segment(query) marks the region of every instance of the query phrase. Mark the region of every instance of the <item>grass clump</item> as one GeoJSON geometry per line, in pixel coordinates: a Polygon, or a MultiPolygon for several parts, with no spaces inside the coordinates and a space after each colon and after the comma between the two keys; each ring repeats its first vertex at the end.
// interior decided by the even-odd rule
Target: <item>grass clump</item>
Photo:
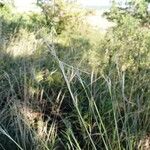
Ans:
{"type": "MultiPolygon", "coordinates": [[[[0,130],[0,149],[27,150],[45,150],[62,149],[66,150],[81,149],[95,150],[100,149],[112,150],[133,149],[141,149],[144,147],[150,148],[145,144],[149,137],[149,119],[150,103],[149,105],[150,89],[149,85],[150,81],[149,76],[150,72],[149,67],[149,54],[150,32],[145,27],[141,27],[140,22],[135,18],[129,14],[122,17],[116,27],[111,28],[104,34],[92,28],[84,22],[68,23],[66,10],[64,4],[58,2],[58,12],[54,15],[50,8],[46,14],[28,14],[23,15],[19,14],[15,18],[11,12],[7,13],[2,9],[3,15],[1,15],[3,27],[1,37],[6,40],[1,41],[0,46],[0,130]],[[57,25],[52,23],[55,17],[61,17],[57,25]],[[59,16],[60,10],[65,13],[65,18],[59,16]]],[[[79,20],[81,15],[73,14],[73,21],[79,20]]]]}

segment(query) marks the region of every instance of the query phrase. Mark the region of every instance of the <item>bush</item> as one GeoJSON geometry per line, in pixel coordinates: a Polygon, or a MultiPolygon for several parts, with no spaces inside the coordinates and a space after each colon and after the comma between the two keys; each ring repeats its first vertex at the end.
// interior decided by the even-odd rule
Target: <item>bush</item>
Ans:
{"type": "Polygon", "coordinates": [[[76,31],[74,30],[80,25],[83,20],[84,12],[81,13],[80,9],[73,4],[66,2],[63,0],[56,0],[54,4],[52,3],[41,3],[40,5],[43,11],[43,13],[45,16],[46,21],[49,28],[51,29],[53,26],[56,31],[57,34],[60,34],[62,31],[67,30],[68,30],[68,28],[72,29],[72,31],[76,31]]]}

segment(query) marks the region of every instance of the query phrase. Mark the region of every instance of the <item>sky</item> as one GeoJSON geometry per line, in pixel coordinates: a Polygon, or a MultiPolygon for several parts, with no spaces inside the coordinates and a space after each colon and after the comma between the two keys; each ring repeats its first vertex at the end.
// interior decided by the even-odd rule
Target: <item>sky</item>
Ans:
{"type": "MultiPolygon", "coordinates": [[[[85,6],[93,6],[91,5],[98,6],[109,6],[111,1],[112,0],[77,0],[79,3],[85,6]]],[[[25,5],[31,4],[36,2],[36,0],[16,0],[14,1],[18,4],[17,5],[27,6],[25,5]]]]}
{"type": "MultiPolygon", "coordinates": [[[[97,7],[102,6],[109,6],[107,7],[111,6],[112,0],[77,0],[81,5],[86,6],[99,6],[97,7]]],[[[128,0],[116,0],[116,2],[122,4],[120,5],[124,5],[124,3],[128,0]]]]}
{"type": "Polygon", "coordinates": [[[89,6],[93,5],[102,6],[109,6],[111,1],[112,0],[79,0],[79,4],[80,3],[83,5],[89,6]]]}
{"type": "MultiPolygon", "coordinates": [[[[99,7],[100,6],[108,6],[109,8],[111,0],[78,0],[76,1],[80,3],[79,4],[83,5],[81,6],[86,6],[90,7],[95,6],[99,7]]],[[[33,9],[33,3],[36,3],[36,0],[14,0],[15,2],[15,4],[19,11],[23,11],[26,10],[24,11],[31,10],[33,9]]]]}
{"type": "MultiPolygon", "coordinates": [[[[92,7],[92,5],[94,9],[95,5],[97,7],[104,7],[102,6],[109,8],[111,5],[111,1],[113,0],[74,0],[76,1],[83,6],[92,7]]],[[[15,4],[19,11],[23,11],[32,10],[34,9],[33,6],[34,6],[33,3],[36,3],[37,0],[14,0],[15,2],[15,4]]],[[[118,1],[127,1],[125,0],[115,0],[118,1]]],[[[36,9],[38,8],[35,8],[35,10],[36,9]]]]}

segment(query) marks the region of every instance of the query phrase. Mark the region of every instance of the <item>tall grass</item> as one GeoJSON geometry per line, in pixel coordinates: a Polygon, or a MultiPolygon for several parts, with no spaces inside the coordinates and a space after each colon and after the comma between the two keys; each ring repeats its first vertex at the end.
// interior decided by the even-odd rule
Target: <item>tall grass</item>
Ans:
{"type": "MultiPolygon", "coordinates": [[[[150,95],[149,78],[149,32],[136,24],[128,15],[127,18],[128,22],[124,22],[116,28],[112,29],[105,35],[93,30],[85,25],[84,31],[82,26],[74,33],[68,29],[64,31],[59,35],[54,34],[54,30],[49,30],[47,26],[43,26],[40,31],[37,31],[38,24],[25,24],[20,20],[14,21],[20,23],[19,28],[13,28],[13,31],[5,30],[13,25],[5,18],[2,23],[7,25],[1,34],[7,41],[1,42],[0,69],[0,149],[25,150],[51,150],[55,149],[74,150],[96,150],[107,149],[105,150],[140,149],[149,148],[147,144],[149,141],[150,110],[149,99],[150,95]]],[[[37,21],[44,25],[42,15],[42,21],[36,16],[37,21]]]]}

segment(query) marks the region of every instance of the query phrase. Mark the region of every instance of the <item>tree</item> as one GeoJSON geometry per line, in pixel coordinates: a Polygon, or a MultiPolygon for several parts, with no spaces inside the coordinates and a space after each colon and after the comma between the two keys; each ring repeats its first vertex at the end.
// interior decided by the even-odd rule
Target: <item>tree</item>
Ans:
{"type": "Polygon", "coordinates": [[[52,1],[50,1],[46,3],[44,2],[40,3],[40,7],[42,8],[42,13],[44,14],[46,21],[46,22],[49,27],[49,28],[54,27],[57,33],[58,34],[59,34],[64,30],[70,28],[71,28],[73,32],[74,28],[78,26],[82,21],[82,16],[84,16],[84,12],[81,12],[81,11],[74,3],[70,2],[69,3],[64,0],[55,0],[53,4],[52,1]]]}
{"type": "Polygon", "coordinates": [[[143,25],[150,25],[150,14],[148,12],[148,1],[150,1],[150,0],[144,0],[146,1],[140,0],[134,0],[130,1],[127,1],[126,6],[127,7],[123,8],[120,6],[116,5],[116,4],[115,0],[110,10],[111,11],[104,14],[108,17],[108,19],[118,22],[116,23],[119,23],[122,17],[128,14],[135,18],[135,19],[139,20],[139,22],[143,25]]]}

